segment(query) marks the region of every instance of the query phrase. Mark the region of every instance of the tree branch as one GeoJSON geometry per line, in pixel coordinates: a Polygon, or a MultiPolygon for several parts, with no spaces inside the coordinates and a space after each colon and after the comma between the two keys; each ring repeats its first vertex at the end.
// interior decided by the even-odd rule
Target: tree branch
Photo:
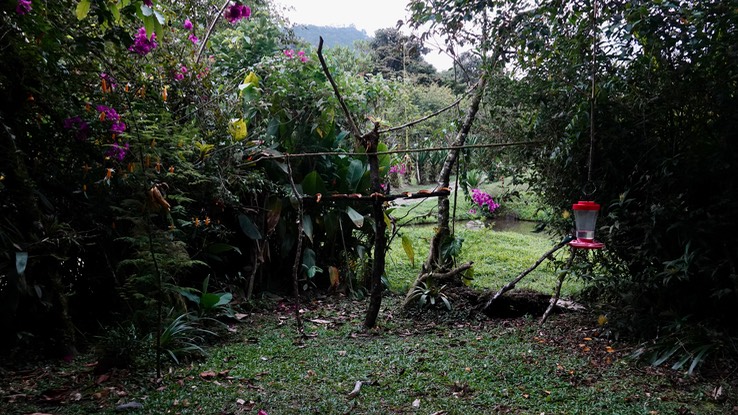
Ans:
{"type": "Polygon", "coordinates": [[[214,17],[208,29],[204,38],[202,39],[200,47],[198,51],[196,59],[196,63],[199,63],[202,54],[205,48],[206,44],[208,40],[211,35],[215,25],[223,13],[225,9],[229,4],[231,0],[226,0],[223,5],[218,12],[214,17]]]}
{"type": "Polygon", "coordinates": [[[555,246],[543,255],[530,267],[521,273],[513,280],[504,286],[491,297],[485,304],[482,310],[488,309],[493,303],[495,301],[505,293],[513,289],[517,283],[534,270],[542,263],[554,253],[568,244],[573,239],[570,237],[565,238],[555,246]]]}
{"type": "Polygon", "coordinates": [[[352,134],[358,139],[363,136],[362,135],[349,110],[342,96],[341,95],[337,85],[332,76],[328,68],[322,53],[322,49],[324,41],[321,35],[320,38],[317,54],[323,70],[332,87],[347,120],[352,134]]]}
{"type": "Polygon", "coordinates": [[[433,113],[418,119],[396,127],[393,127],[382,130],[379,130],[380,134],[384,133],[397,131],[413,126],[436,116],[456,106],[477,87],[479,86],[479,83],[476,83],[460,97],[455,101],[451,104],[433,113]]]}

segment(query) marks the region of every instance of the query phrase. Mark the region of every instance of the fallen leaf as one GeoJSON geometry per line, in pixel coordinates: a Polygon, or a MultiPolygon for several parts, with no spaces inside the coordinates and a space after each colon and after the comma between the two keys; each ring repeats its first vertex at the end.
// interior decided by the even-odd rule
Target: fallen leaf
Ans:
{"type": "Polygon", "coordinates": [[[246,401],[243,399],[240,398],[236,400],[237,405],[245,405],[246,401]]]}
{"type": "Polygon", "coordinates": [[[239,321],[249,316],[248,315],[248,314],[237,313],[233,316],[239,321]]]}
{"type": "Polygon", "coordinates": [[[95,383],[99,385],[100,384],[109,380],[110,376],[109,374],[102,374],[104,375],[100,375],[96,380],[95,383]]]}
{"type": "Polygon", "coordinates": [[[309,321],[318,324],[331,324],[332,322],[327,320],[319,319],[310,319],[312,320],[307,320],[309,321]]]}
{"type": "Polygon", "coordinates": [[[421,403],[420,399],[415,399],[412,404],[412,407],[417,408],[421,407],[420,406],[420,401],[421,403]]]}
{"type": "Polygon", "coordinates": [[[200,372],[200,377],[205,380],[214,378],[216,377],[216,373],[213,371],[205,371],[201,373],[200,372]]]}
{"type": "Polygon", "coordinates": [[[341,356],[345,356],[347,355],[347,351],[343,350],[342,351],[338,351],[338,355],[341,356]]]}

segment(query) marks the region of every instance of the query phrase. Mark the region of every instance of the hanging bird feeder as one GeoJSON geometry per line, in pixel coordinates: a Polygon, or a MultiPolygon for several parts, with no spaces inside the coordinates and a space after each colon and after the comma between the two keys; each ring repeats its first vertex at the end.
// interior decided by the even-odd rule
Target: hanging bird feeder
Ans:
{"type": "Polygon", "coordinates": [[[597,217],[601,206],[593,201],[580,201],[572,206],[575,219],[576,229],[575,236],[577,238],[570,242],[571,247],[583,249],[602,249],[604,244],[595,240],[595,233],[597,217]]]}

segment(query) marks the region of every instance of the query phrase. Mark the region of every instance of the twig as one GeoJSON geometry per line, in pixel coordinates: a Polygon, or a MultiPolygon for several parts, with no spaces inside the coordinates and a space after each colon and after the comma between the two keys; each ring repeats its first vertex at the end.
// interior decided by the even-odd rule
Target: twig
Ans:
{"type": "Polygon", "coordinates": [[[527,275],[538,267],[542,263],[554,253],[568,244],[572,239],[570,236],[565,238],[555,246],[543,255],[530,267],[521,273],[513,280],[507,284],[494,294],[485,304],[482,310],[488,309],[492,304],[495,301],[506,292],[514,288],[516,284],[520,281],[527,275]]]}
{"type": "Polygon", "coordinates": [[[571,268],[573,261],[575,257],[575,248],[571,248],[571,254],[564,269],[562,270],[560,276],[559,274],[557,285],[554,296],[553,296],[547,309],[543,315],[539,324],[543,325],[546,321],[548,317],[558,302],[560,295],[563,282],[566,276],[569,272],[571,268]]]}
{"type": "MultiPolygon", "coordinates": [[[[263,154],[256,156],[250,161],[243,164],[245,166],[252,165],[264,160],[279,160],[283,159],[288,155],[293,158],[300,158],[330,156],[356,156],[387,155],[428,152],[435,151],[460,150],[478,148],[485,148],[508,147],[545,144],[543,141],[526,141],[524,142],[492,143],[482,144],[467,144],[460,146],[446,146],[410,149],[393,150],[370,152],[352,152],[342,151],[324,152],[302,153],[278,153],[278,154],[263,152],[263,154]]],[[[217,150],[213,153],[223,151],[231,146],[217,150]]]]}
{"type": "Polygon", "coordinates": [[[399,126],[388,128],[383,130],[379,130],[380,134],[390,132],[392,132],[410,127],[420,123],[436,116],[454,107],[460,103],[462,99],[469,95],[473,90],[479,86],[479,83],[476,83],[460,97],[455,101],[451,104],[433,113],[418,119],[399,126]]]}
{"type": "Polygon", "coordinates": [[[419,278],[420,282],[423,282],[430,278],[436,279],[437,280],[442,281],[450,279],[459,274],[469,269],[473,266],[473,262],[469,262],[448,272],[444,273],[428,273],[424,274],[419,278]]]}
{"type": "Polygon", "coordinates": [[[361,387],[362,387],[363,383],[362,381],[356,381],[354,388],[347,396],[348,399],[352,399],[359,395],[361,387]]]}
{"type": "Polygon", "coordinates": [[[346,117],[352,134],[358,139],[362,135],[355,122],[339,90],[337,85],[332,76],[328,68],[322,53],[322,51],[324,40],[320,35],[317,54],[323,70],[333,89],[333,90],[346,117]]]}
{"type": "Polygon", "coordinates": [[[219,10],[217,14],[214,16],[212,21],[208,29],[204,38],[202,39],[200,47],[198,51],[196,59],[196,63],[199,63],[202,54],[205,48],[206,44],[208,40],[211,35],[215,25],[223,13],[225,9],[229,4],[231,0],[226,0],[223,5],[219,10]]]}
{"type": "Polygon", "coordinates": [[[299,282],[298,280],[301,261],[303,233],[303,202],[294,181],[291,165],[288,157],[286,161],[290,183],[294,194],[298,202],[297,217],[297,228],[298,233],[297,238],[297,244],[295,258],[293,266],[293,289],[295,300],[295,316],[298,333],[305,338],[305,335],[299,311],[300,302],[299,295],[299,282]]]}

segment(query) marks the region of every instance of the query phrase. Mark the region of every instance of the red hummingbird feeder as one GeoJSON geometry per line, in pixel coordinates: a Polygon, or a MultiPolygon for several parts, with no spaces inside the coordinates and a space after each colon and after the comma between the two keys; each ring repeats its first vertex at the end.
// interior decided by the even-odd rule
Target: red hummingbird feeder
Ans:
{"type": "Polygon", "coordinates": [[[595,233],[596,223],[600,208],[600,205],[592,201],[580,201],[572,206],[575,219],[576,228],[575,239],[569,243],[573,248],[588,249],[602,249],[604,244],[595,240],[595,233]]]}

